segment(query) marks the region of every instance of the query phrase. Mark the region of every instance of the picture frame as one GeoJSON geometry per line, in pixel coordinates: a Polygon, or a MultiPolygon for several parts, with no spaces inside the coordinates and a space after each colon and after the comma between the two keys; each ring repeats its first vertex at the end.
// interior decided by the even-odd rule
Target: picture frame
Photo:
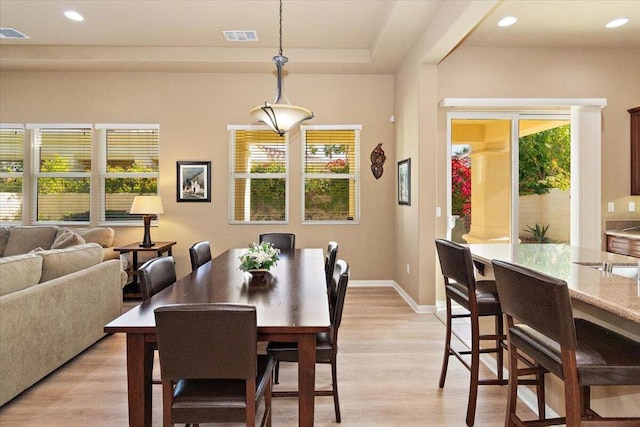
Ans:
{"type": "Polygon", "coordinates": [[[411,159],[409,158],[398,162],[398,204],[403,205],[411,205],[411,159]]]}
{"type": "Polygon", "coordinates": [[[176,189],[177,195],[177,202],[211,202],[211,161],[177,161],[177,185],[176,189]]]}

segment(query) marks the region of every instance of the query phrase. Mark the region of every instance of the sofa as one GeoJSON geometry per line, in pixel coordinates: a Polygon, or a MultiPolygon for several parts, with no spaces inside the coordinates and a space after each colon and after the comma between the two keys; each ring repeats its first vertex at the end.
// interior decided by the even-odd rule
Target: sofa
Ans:
{"type": "Polygon", "coordinates": [[[122,290],[127,278],[119,259],[105,259],[106,248],[95,242],[84,243],[60,228],[42,227],[11,227],[8,238],[0,234],[0,340],[0,407],[97,341],[104,336],[103,326],[120,315],[122,303],[122,290]],[[67,246],[59,239],[55,246],[56,237],[63,236],[76,242],[67,246]]]}

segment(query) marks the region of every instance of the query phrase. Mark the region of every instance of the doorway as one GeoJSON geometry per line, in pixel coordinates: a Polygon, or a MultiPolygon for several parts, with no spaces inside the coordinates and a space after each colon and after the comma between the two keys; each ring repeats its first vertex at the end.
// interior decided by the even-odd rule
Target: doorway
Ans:
{"type": "Polygon", "coordinates": [[[569,243],[571,224],[571,122],[569,113],[544,114],[504,113],[500,112],[472,113],[461,112],[448,114],[449,182],[449,192],[448,196],[449,216],[448,238],[459,243],[569,243]]]}

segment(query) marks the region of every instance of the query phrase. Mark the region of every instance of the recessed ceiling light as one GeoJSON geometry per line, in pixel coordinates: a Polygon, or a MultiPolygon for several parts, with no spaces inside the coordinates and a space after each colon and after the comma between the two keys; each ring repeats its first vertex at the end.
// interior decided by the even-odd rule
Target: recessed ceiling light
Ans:
{"type": "Polygon", "coordinates": [[[514,24],[518,21],[518,18],[517,17],[510,16],[508,17],[504,17],[496,24],[501,27],[506,27],[510,26],[514,24]]]}
{"type": "Polygon", "coordinates": [[[616,19],[615,19],[606,24],[606,28],[614,28],[622,26],[628,23],[629,19],[627,18],[618,18],[616,19]]]}
{"type": "Polygon", "coordinates": [[[84,21],[84,17],[77,12],[75,11],[65,11],[64,14],[68,19],[72,19],[70,20],[81,22],[79,21],[84,21]]]}

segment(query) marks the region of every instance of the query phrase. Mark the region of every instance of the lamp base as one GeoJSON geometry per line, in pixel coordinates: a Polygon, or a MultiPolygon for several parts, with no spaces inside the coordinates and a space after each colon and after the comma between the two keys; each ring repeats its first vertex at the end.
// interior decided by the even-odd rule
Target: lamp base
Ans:
{"type": "Polygon", "coordinates": [[[144,215],[143,219],[144,223],[144,237],[142,243],[139,244],[139,246],[145,248],[149,248],[155,245],[155,242],[152,242],[150,236],[150,229],[151,215],[144,215]]]}

